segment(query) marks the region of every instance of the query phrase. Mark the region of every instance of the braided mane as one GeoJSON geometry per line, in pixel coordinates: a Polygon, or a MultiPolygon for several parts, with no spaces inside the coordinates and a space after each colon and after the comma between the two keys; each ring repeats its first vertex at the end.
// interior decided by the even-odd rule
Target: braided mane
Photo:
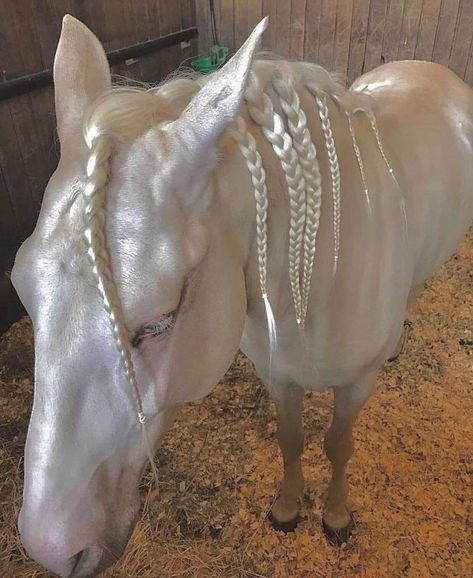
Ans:
{"type": "MultiPolygon", "coordinates": [[[[344,89],[320,66],[304,63],[291,63],[274,60],[257,60],[253,65],[245,96],[245,103],[250,118],[261,130],[279,160],[286,179],[289,207],[289,275],[297,323],[302,332],[306,320],[321,211],[323,183],[315,146],[308,128],[306,114],[302,108],[298,92],[304,88],[313,95],[329,160],[332,195],[334,254],[333,274],[335,275],[339,256],[341,212],[339,161],[331,126],[327,99],[331,99],[348,115],[349,128],[368,205],[369,198],[362,158],[351,117],[359,110],[368,116],[382,157],[389,171],[393,173],[382,146],[374,115],[368,106],[355,108],[344,106],[344,89]],[[275,111],[275,104],[282,113],[275,111]]],[[[114,88],[96,101],[85,119],[84,136],[90,153],[87,168],[87,183],[84,190],[85,205],[86,241],[96,280],[111,322],[114,336],[133,395],[139,419],[145,433],[145,416],[133,366],[129,333],[125,323],[112,269],[105,236],[105,194],[110,168],[113,140],[131,141],[153,126],[178,118],[192,98],[210,77],[181,76],[154,88],[114,88]]],[[[229,128],[228,133],[236,142],[247,166],[253,186],[256,209],[256,245],[261,293],[264,301],[270,340],[270,364],[277,346],[276,325],[268,296],[267,280],[268,224],[268,195],[264,165],[254,139],[241,115],[229,128]]],[[[152,462],[152,451],[148,444],[147,450],[152,462]]]]}

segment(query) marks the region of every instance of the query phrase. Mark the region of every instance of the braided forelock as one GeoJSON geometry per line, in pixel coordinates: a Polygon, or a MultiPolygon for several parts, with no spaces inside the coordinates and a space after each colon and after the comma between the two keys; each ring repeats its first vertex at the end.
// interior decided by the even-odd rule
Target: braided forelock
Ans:
{"type": "Polygon", "coordinates": [[[304,176],[290,135],[286,130],[281,116],[275,112],[270,98],[255,83],[250,83],[246,96],[248,111],[254,122],[260,126],[265,137],[271,144],[276,155],[279,159],[284,173],[288,189],[290,212],[289,237],[289,274],[297,322],[300,327],[303,315],[302,300],[300,282],[300,270],[306,211],[305,184],[304,176]]]}
{"type": "Polygon", "coordinates": [[[130,335],[125,321],[112,270],[110,256],[105,237],[105,221],[106,209],[105,205],[106,187],[109,177],[111,153],[112,149],[110,137],[102,132],[98,125],[93,123],[93,114],[85,125],[84,137],[90,152],[87,164],[87,182],[83,191],[85,202],[84,214],[85,226],[84,236],[87,244],[87,251],[101,296],[108,315],[114,338],[127,379],[141,426],[145,448],[157,483],[158,474],[154,461],[154,452],[147,436],[146,419],[144,412],[142,400],[138,386],[130,348],[130,335]]]}
{"type": "Polygon", "coordinates": [[[316,239],[320,221],[322,193],[321,175],[315,147],[308,128],[306,115],[300,104],[300,98],[294,86],[294,80],[292,76],[287,75],[283,78],[274,76],[273,81],[273,87],[278,95],[281,106],[288,120],[289,131],[302,168],[306,186],[306,217],[303,244],[304,252],[303,259],[302,300],[302,325],[304,325],[307,312],[310,289],[316,246],[316,239]]]}

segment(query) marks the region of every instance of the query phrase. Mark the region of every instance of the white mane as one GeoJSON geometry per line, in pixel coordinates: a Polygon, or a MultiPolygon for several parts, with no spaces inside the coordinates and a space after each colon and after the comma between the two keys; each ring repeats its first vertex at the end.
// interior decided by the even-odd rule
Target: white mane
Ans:
{"type": "MultiPolygon", "coordinates": [[[[362,159],[351,118],[358,111],[367,114],[376,137],[376,142],[388,169],[392,172],[383,150],[374,115],[366,102],[352,106],[349,94],[321,67],[314,64],[269,60],[256,60],[253,65],[245,95],[245,105],[251,119],[260,128],[279,160],[286,179],[289,202],[290,223],[289,230],[289,274],[297,323],[302,333],[306,318],[321,210],[322,184],[317,152],[308,129],[306,115],[301,106],[299,92],[305,89],[313,95],[317,107],[329,160],[332,194],[334,250],[333,274],[336,274],[339,251],[340,225],[340,172],[337,152],[331,126],[327,99],[331,98],[348,117],[351,137],[368,203],[369,199],[362,159]],[[275,103],[281,109],[285,118],[275,110],[275,103]]],[[[135,400],[140,421],[144,425],[142,402],[136,382],[129,345],[129,337],[114,281],[104,232],[105,196],[113,140],[131,141],[151,127],[177,119],[196,93],[210,78],[186,74],[177,76],[155,88],[115,87],[96,101],[86,117],[84,124],[84,136],[90,152],[87,168],[88,183],[84,192],[86,200],[86,240],[95,275],[111,322],[117,344],[135,400]]],[[[277,346],[276,326],[267,293],[268,198],[264,165],[254,139],[241,115],[231,126],[229,130],[246,162],[252,181],[256,206],[256,242],[261,291],[267,317],[270,345],[270,364],[277,346]]]]}

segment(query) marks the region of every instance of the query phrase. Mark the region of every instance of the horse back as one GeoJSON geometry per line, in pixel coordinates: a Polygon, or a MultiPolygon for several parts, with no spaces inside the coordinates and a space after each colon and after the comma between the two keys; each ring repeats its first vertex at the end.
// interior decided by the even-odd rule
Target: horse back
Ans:
{"type": "Polygon", "coordinates": [[[401,61],[384,65],[362,76],[351,86],[350,91],[369,96],[397,178],[405,196],[408,225],[410,230],[410,249],[415,255],[414,285],[420,283],[451,255],[473,221],[473,91],[451,71],[439,64],[416,61],[401,61]]]}

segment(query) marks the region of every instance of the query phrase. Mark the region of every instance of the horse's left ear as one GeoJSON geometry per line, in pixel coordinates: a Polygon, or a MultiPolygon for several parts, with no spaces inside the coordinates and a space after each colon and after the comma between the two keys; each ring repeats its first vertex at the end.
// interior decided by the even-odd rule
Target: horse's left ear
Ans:
{"type": "Polygon", "coordinates": [[[256,27],[244,44],[225,66],[211,76],[208,81],[196,95],[187,108],[175,123],[175,127],[193,139],[192,145],[206,148],[214,145],[216,141],[226,127],[237,117],[244,95],[247,80],[254,54],[258,47],[262,36],[268,24],[268,17],[265,17],[256,27]]]}

